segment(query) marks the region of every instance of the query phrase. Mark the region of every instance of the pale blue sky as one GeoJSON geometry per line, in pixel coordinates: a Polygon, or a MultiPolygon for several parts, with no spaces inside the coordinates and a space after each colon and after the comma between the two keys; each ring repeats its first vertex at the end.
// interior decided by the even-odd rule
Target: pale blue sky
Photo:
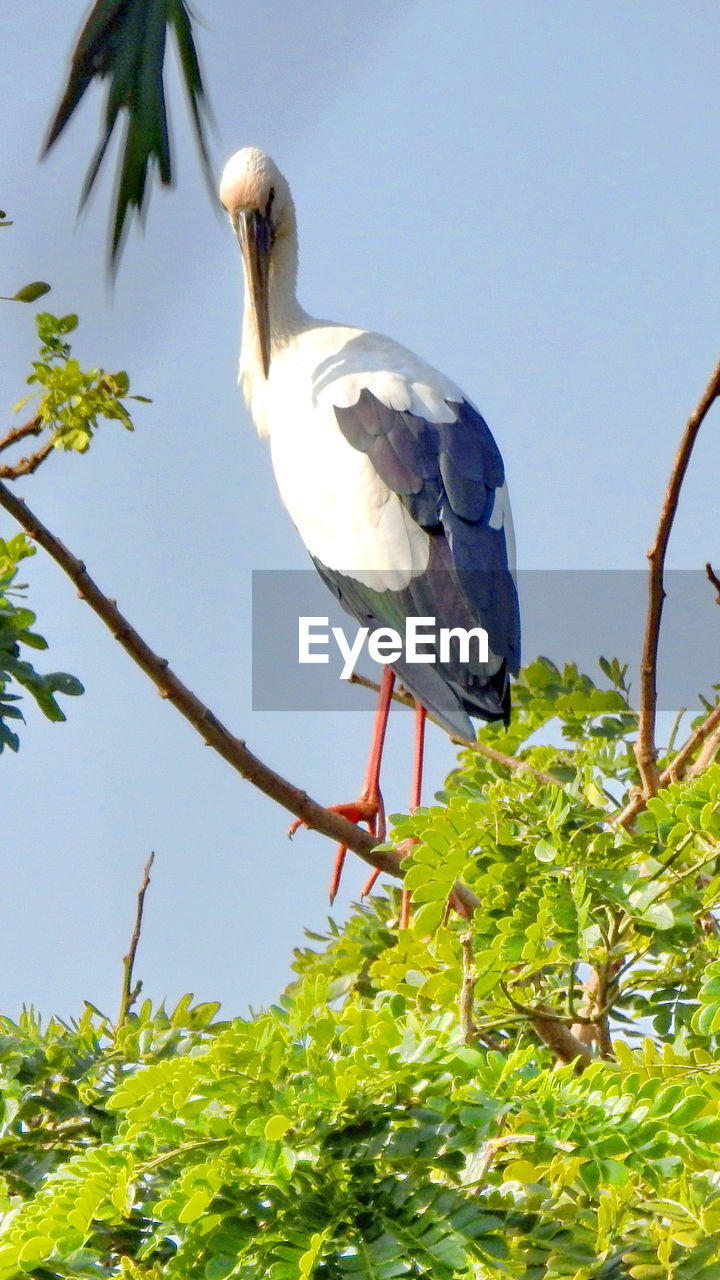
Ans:
{"type": "MultiPolygon", "coordinates": [[[[202,53],[217,120],[216,169],[242,144],[262,145],[284,169],[296,196],[301,238],[300,293],[308,311],[390,332],[457,380],[487,416],[507,459],[522,567],[640,568],[680,430],[718,355],[720,204],[717,151],[719,12],[711,1],[612,3],[396,0],[274,1],[258,6],[203,0],[202,53]]],[[[153,193],[145,236],[132,233],[113,296],[104,276],[109,177],[79,222],[76,198],[98,124],[97,95],[43,165],[36,158],[84,3],[28,0],[5,7],[2,48],[1,205],[16,222],[0,239],[2,293],[40,276],[53,284],[48,308],[81,313],[76,351],[86,361],[129,370],[134,388],[154,401],[137,409],[135,437],[107,424],[88,458],[56,457],[20,490],[183,677],[267,761],[326,803],[353,797],[363,774],[368,714],[251,713],[249,693],[249,579],[251,568],[306,568],[306,555],[277,497],[265,446],[255,438],[236,386],[242,279],[233,235],[210,207],[189,145],[183,107],[173,98],[179,183],[174,193],[153,193]]],[[[306,926],[323,927],[331,846],[311,833],[285,842],[286,815],[235,777],[158,697],[41,553],[27,571],[52,667],[73,671],[86,683],[86,697],[68,703],[68,724],[51,726],[30,708],[19,757],[3,756],[4,863],[0,1008],[14,1015],[24,1000],[69,1016],[87,999],[114,1010],[141,869],[151,847],[157,856],[138,968],[150,996],[220,998],[229,1014],[274,998],[287,976],[290,952],[306,926]]],[[[718,415],[703,432],[687,485],[669,562],[688,569],[720,556],[717,514],[718,415]]],[[[6,420],[34,351],[31,309],[5,307],[1,386],[6,420]]],[[[406,805],[411,722],[398,710],[391,732],[384,791],[390,812],[406,805]]],[[[427,793],[438,787],[454,757],[442,734],[431,731],[427,793]]],[[[365,879],[358,864],[349,866],[340,911],[365,879]]]]}

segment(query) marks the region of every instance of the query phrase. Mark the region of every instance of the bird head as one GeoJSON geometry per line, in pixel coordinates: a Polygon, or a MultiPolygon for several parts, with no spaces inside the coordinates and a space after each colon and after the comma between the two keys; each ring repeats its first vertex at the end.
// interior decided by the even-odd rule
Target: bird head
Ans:
{"type": "Polygon", "coordinates": [[[271,350],[270,333],[269,280],[274,246],[279,238],[290,233],[294,227],[294,211],[288,184],[271,158],[256,148],[246,147],[231,157],[224,169],[220,186],[220,199],[227,211],[241,248],[250,302],[254,313],[264,372],[268,376],[271,350]]]}

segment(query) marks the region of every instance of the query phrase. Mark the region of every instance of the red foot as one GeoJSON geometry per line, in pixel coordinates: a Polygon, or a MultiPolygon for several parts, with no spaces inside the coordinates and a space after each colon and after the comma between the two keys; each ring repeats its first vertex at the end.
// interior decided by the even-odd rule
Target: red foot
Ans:
{"type": "MultiPolygon", "coordinates": [[[[382,800],[380,796],[375,800],[365,797],[361,797],[352,802],[328,806],[328,810],[344,817],[355,824],[366,822],[372,834],[375,834],[376,819],[381,815],[384,821],[384,813],[382,800]]],[[[299,829],[307,824],[303,819],[297,819],[290,824],[287,834],[291,839],[299,829]]]]}
{"type": "MultiPolygon", "coordinates": [[[[370,833],[381,840],[385,839],[386,827],[384,805],[379,791],[375,797],[364,795],[352,802],[327,806],[329,810],[342,816],[352,823],[358,824],[362,822],[366,823],[370,833]]],[[[339,845],[336,855],[329,890],[329,901],[333,904],[339,888],[347,850],[347,846],[339,845]]],[[[307,825],[303,820],[297,819],[288,827],[288,835],[291,839],[299,828],[307,825]]]]}

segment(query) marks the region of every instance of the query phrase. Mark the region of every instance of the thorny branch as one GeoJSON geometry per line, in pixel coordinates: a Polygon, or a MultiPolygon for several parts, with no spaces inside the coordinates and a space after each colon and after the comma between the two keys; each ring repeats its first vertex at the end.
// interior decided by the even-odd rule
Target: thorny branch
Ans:
{"type": "Polygon", "coordinates": [[[665,595],[663,581],[665,557],[678,503],[681,488],[699,430],[710,408],[720,393],[720,365],[719,361],[695,410],[688,421],[673,465],[661,509],[656,537],[647,555],[649,566],[648,591],[648,607],[640,673],[640,713],[638,737],[635,750],[645,800],[654,795],[661,784],[657,769],[655,735],[657,696],[657,665],[659,634],[665,595]]]}
{"type": "Polygon", "coordinates": [[[128,1015],[142,988],[142,982],[138,981],[133,987],[133,969],[141,932],[145,897],[150,881],[150,872],[156,855],[152,851],[144,868],[143,877],[138,894],[134,927],[128,952],[123,958],[123,983],[121,1001],[116,1030],[120,1029],[125,1023],[128,1015]]]}

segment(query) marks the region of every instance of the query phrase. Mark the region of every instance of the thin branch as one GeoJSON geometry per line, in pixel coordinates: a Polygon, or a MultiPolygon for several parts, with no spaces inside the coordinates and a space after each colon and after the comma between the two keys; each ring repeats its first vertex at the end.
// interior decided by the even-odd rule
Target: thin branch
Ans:
{"type": "Polygon", "coordinates": [[[524,760],[508,755],[479,740],[470,744],[471,748],[489,760],[513,771],[529,773],[544,784],[565,790],[565,786],[558,778],[539,769],[524,760]]]}
{"type": "MultiPolygon", "coordinates": [[[[402,878],[401,857],[395,850],[375,849],[375,838],[340,815],[325,808],[265,764],[247,748],[244,741],[234,736],[179,678],[170,668],[167,660],[158,656],[122,614],[114,601],[105,595],[89,575],[84,564],[47,528],[22,500],[16,497],[4,484],[0,483],[0,504],[57,563],[77,587],[78,594],[98,616],[121,646],[153,682],[161,696],[170,702],[212,748],[245,779],[303,821],[305,825],[320,832],[335,842],[344,844],[370,865],[402,878]]],[[[457,887],[466,908],[472,911],[479,900],[461,885],[457,887]]]]}
{"type": "MultiPolygon", "coordinates": [[[[546,785],[550,785],[565,790],[564,784],[557,778],[536,768],[528,762],[506,754],[479,740],[473,741],[462,738],[453,738],[452,741],[477,752],[489,760],[516,772],[527,772],[546,785]]],[[[354,683],[379,693],[380,685],[366,677],[354,672],[350,677],[350,683],[354,683]]],[[[415,699],[401,686],[396,688],[393,694],[393,700],[403,705],[414,707],[415,699]]],[[[437,722],[430,714],[429,718],[437,722]]]]}
{"type": "Polygon", "coordinates": [[[696,760],[687,771],[688,778],[693,778],[698,776],[704,772],[714,761],[720,749],[720,723],[708,736],[696,760]]]}
{"type": "MultiPolygon", "coordinates": [[[[720,701],[700,725],[695,729],[679,752],[658,777],[658,790],[684,778],[688,771],[690,763],[697,750],[720,728],[720,701]]],[[[635,817],[644,809],[648,797],[640,790],[634,792],[625,807],[610,819],[612,824],[630,827],[635,817]]]]}
{"type": "Polygon", "coordinates": [[[705,570],[707,578],[715,588],[717,592],[716,601],[720,606],[720,579],[716,574],[710,562],[707,562],[705,566],[705,570]]]}
{"type": "Polygon", "coordinates": [[[0,466],[0,480],[14,480],[32,474],[45,460],[53,450],[54,445],[52,436],[34,453],[20,459],[16,464],[0,466]]]}
{"type": "Polygon", "coordinates": [[[150,881],[150,871],[154,862],[155,854],[151,852],[144,868],[143,877],[137,897],[137,903],[134,927],[128,952],[123,958],[123,982],[121,1002],[116,1030],[120,1029],[125,1023],[129,1013],[142,988],[142,984],[140,980],[133,987],[133,969],[141,932],[145,897],[150,881]]]}
{"type": "Polygon", "coordinates": [[[655,732],[657,700],[657,665],[659,634],[665,595],[663,580],[664,566],[668,543],[676,512],[681,488],[699,430],[710,408],[720,393],[720,364],[719,362],[695,410],[689,419],[674,461],[662,506],[655,540],[647,555],[649,566],[648,591],[648,607],[640,674],[640,707],[639,728],[635,751],[645,799],[655,794],[659,784],[656,756],[655,732]]]}
{"type": "Polygon", "coordinates": [[[477,1029],[474,1023],[473,1015],[474,1011],[474,995],[477,978],[474,967],[473,946],[472,932],[468,932],[461,938],[462,956],[462,981],[459,1002],[460,1021],[465,1044],[472,1044],[477,1038],[477,1029]]]}
{"type": "Polygon", "coordinates": [[[678,711],[669,736],[666,751],[667,755],[671,754],[674,749],[676,739],[682,720],[688,709],[687,707],[681,707],[678,711]]]}
{"type": "Polygon", "coordinates": [[[720,725],[720,701],[706,718],[693,732],[671,763],[666,768],[661,776],[662,785],[667,785],[682,778],[686,773],[691,760],[695,753],[720,725]]]}
{"type": "Polygon", "coordinates": [[[513,1009],[528,1018],[539,1037],[563,1063],[575,1063],[576,1071],[581,1072],[592,1061],[593,1057],[591,1050],[581,1042],[568,1026],[566,1019],[550,1011],[523,1005],[516,1001],[504,983],[500,982],[500,987],[513,1009]]]}
{"type": "Polygon", "coordinates": [[[4,451],[28,436],[33,435],[38,435],[42,432],[44,424],[38,415],[27,422],[17,427],[9,429],[5,436],[0,439],[0,452],[4,451]]]}

